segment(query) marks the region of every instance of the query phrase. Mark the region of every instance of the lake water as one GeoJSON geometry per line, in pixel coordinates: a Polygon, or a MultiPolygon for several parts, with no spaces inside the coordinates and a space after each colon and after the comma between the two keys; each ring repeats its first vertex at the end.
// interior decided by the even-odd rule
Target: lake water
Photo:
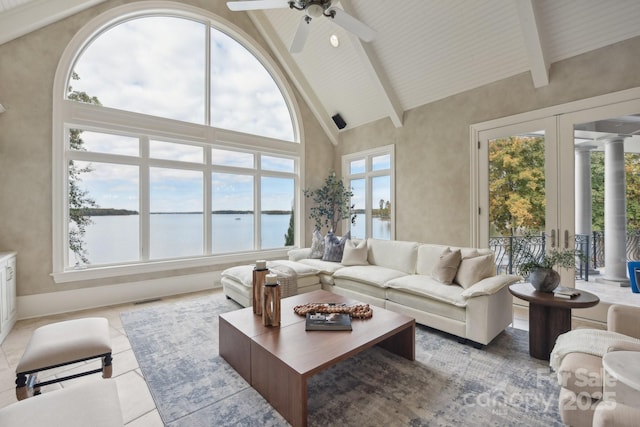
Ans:
{"type": "MultiPolygon", "coordinates": [[[[140,260],[139,237],[139,215],[126,215],[124,216],[92,216],[93,225],[88,225],[84,239],[90,261],[92,265],[132,262],[140,260]]],[[[150,259],[156,260],[161,259],[200,256],[204,254],[203,225],[203,214],[152,214],[150,220],[150,259]]],[[[254,222],[254,214],[212,214],[212,254],[218,254],[253,250],[254,222]]],[[[261,244],[262,249],[281,248],[285,246],[285,235],[289,226],[290,215],[266,215],[261,216],[262,223],[261,244]]],[[[373,237],[390,239],[390,222],[373,218],[373,237]]],[[[352,228],[352,237],[364,237],[364,218],[359,216],[360,221],[352,228]]],[[[69,261],[71,266],[75,265],[75,255],[70,252],[69,261]]]]}

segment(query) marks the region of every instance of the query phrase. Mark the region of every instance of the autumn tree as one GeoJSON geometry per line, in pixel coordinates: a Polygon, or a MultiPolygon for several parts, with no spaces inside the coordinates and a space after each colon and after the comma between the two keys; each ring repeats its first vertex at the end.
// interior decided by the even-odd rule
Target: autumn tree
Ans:
{"type": "Polygon", "coordinates": [[[496,233],[500,235],[513,235],[522,230],[537,231],[544,229],[545,211],[544,139],[542,137],[514,136],[491,141],[489,149],[489,219],[496,233]]]}

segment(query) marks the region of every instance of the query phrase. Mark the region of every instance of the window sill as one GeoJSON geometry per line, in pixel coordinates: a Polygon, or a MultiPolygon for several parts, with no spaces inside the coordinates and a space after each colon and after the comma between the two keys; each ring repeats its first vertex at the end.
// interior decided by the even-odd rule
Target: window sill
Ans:
{"type": "Polygon", "coordinates": [[[65,283],[127,276],[141,274],[155,273],[164,271],[175,270],[198,267],[209,267],[217,265],[227,265],[231,263],[253,262],[257,259],[271,259],[282,258],[287,259],[287,252],[293,248],[284,248],[260,251],[221,255],[184,259],[157,261],[135,264],[118,265],[97,267],[90,267],[79,269],[72,269],[51,273],[55,283],[65,283]]]}

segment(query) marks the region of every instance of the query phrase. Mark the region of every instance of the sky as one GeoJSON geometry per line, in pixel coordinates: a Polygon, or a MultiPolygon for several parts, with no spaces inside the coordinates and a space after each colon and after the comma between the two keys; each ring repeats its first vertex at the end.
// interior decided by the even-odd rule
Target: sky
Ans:
{"type": "MultiPolygon", "coordinates": [[[[74,89],[97,97],[104,106],[148,114],[205,125],[205,74],[207,25],[190,19],[157,16],[130,20],[105,31],[88,44],[79,56],[73,69],[81,79],[69,82],[74,89]]],[[[282,94],[271,76],[251,53],[224,33],[211,29],[211,126],[293,141],[294,137],[291,118],[282,94]]],[[[138,167],[91,162],[92,171],[82,175],[82,186],[101,207],[139,210],[138,167]]],[[[150,174],[152,212],[202,211],[202,172],[152,167],[150,174]]],[[[252,177],[213,174],[214,209],[252,209],[254,190],[252,177]]],[[[86,131],[81,135],[89,151],[138,156],[139,152],[138,139],[86,131]]],[[[293,180],[263,178],[262,195],[262,210],[290,209],[293,198],[293,180]]],[[[151,140],[150,153],[153,158],[195,162],[202,162],[204,148],[151,140]]],[[[262,158],[262,166],[267,169],[293,171],[293,161],[286,159],[262,158]]],[[[214,152],[214,161],[235,163],[246,166],[248,158],[223,150],[214,152]]]]}

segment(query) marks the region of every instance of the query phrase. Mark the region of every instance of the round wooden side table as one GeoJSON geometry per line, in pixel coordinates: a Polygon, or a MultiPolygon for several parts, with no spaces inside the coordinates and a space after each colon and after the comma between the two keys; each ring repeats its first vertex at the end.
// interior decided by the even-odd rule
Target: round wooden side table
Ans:
{"type": "Polygon", "coordinates": [[[509,290],[512,295],[529,302],[529,354],[537,359],[548,360],[557,338],[561,334],[571,330],[571,309],[592,307],[599,303],[599,298],[594,294],[581,290],[579,295],[570,299],[565,299],[557,297],[552,293],[536,291],[530,283],[517,283],[509,286],[509,290]]]}

